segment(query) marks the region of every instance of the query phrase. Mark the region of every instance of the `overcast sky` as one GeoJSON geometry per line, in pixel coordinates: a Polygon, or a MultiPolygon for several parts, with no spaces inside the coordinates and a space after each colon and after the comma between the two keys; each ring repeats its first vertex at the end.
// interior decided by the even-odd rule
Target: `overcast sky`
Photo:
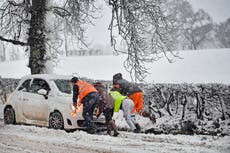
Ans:
{"type": "Polygon", "coordinates": [[[209,13],[209,15],[213,18],[214,22],[220,22],[224,21],[228,18],[230,17],[230,0],[187,0],[190,1],[193,6],[194,9],[196,10],[200,8],[204,9],[205,11],[209,13]]]}
{"type": "MultiPolygon", "coordinates": [[[[218,23],[224,21],[229,17],[230,17],[230,0],[188,0],[192,5],[195,10],[196,11],[201,8],[208,12],[209,14],[213,19],[213,21],[218,23]]],[[[105,9],[101,12],[103,13],[103,17],[95,22],[95,26],[91,26],[88,31],[87,33],[88,39],[92,44],[92,46],[99,46],[97,45],[103,46],[107,45],[110,43],[109,34],[108,28],[111,17],[111,13],[110,15],[111,9],[107,7],[109,6],[103,5],[103,9],[105,9]]],[[[104,4],[104,0],[98,0],[99,3],[104,4]]]]}

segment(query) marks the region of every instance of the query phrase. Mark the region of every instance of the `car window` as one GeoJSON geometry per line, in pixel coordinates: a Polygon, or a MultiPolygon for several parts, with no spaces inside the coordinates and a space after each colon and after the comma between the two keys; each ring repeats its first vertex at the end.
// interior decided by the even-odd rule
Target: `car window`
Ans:
{"type": "Polygon", "coordinates": [[[29,90],[31,79],[27,79],[29,80],[25,80],[22,84],[18,89],[18,90],[27,89],[24,91],[28,92],[29,90]]]}
{"type": "Polygon", "coordinates": [[[59,79],[55,79],[54,81],[56,85],[60,92],[67,93],[67,94],[71,94],[72,92],[72,86],[70,80],[59,79]]]}
{"type": "Polygon", "coordinates": [[[47,95],[50,90],[50,88],[48,84],[45,80],[41,79],[34,79],[32,83],[30,88],[30,92],[34,93],[38,93],[38,90],[43,89],[47,90],[47,95]]]}

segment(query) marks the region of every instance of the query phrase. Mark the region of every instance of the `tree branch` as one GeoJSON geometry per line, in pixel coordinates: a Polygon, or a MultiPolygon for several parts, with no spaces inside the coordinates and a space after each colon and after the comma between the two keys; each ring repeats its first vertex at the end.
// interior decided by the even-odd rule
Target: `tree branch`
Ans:
{"type": "Polygon", "coordinates": [[[27,46],[30,44],[23,42],[11,39],[7,39],[1,36],[0,35],[0,40],[3,41],[11,43],[15,45],[27,46]]]}

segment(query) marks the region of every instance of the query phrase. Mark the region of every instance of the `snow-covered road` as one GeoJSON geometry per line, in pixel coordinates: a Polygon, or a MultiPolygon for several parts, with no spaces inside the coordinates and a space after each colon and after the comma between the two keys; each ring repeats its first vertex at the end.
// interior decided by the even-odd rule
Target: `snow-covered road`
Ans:
{"type": "MultiPolygon", "coordinates": [[[[192,136],[184,135],[166,135],[162,134],[160,135],[148,134],[140,133],[142,134],[137,134],[129,132],[120,131],[120,135],[118,137],[114,137],[106,135],[90,135],[83,131],[77,131],[69,133],[62,130],[57,130],[49,129],[44,127],[40,127],[24,125],[5,125],[3,119],[3,106],[0,100],[0,153],[70,153],[76,152],[85,153],[156,153],[229,153],[230,147],[230,136],[212,136],[196,135],[192,136]]],[[[115,114],[116,120],[117,125],[125,125],[123,120],[122,114],[115,114]]],[[[141,121],[143,128],[149,124],[144,125],[145,121],[141,121]]]]}
{"type": "Polygon", "coordinates": [[[39,153],[43,152],[62,153],[64,152],[67,153],[79,152],[84,153],[96,153],[94,152],[103,153],[117,152],[128,153],[168,153],[166,152],[175,153],[228,153],[230,149],[230,137],[228,136],[222,137],[214,136],[200,136],[170,135],[139,134],[136,134],[128,132],[120,132],[119,137],[114,137],[106,135],[90,135],[85,132],[81,131],[77,131],[70,133],[64,131],[38,127],[33,126],[17,125],[5,125],[1,119],[0,124],[0,153],[24,153],[28,152],[39,153]]]}

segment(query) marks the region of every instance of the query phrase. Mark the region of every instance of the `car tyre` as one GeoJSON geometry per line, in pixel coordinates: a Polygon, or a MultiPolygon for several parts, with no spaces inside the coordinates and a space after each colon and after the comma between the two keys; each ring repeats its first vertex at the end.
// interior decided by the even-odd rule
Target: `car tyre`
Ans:
{"type": "Polygon", "coordinates": [[[11,107],[7,107],[4,111],[4,123],[7,124],[15,124],[16,123],[15,116],[15,112],[13,108],[11,107]]]}
{"type": "Polygon", "coordinates": [[[61,114],[62,113],[60,113],[56,111],[52,113],[51,112],[49,119],[49,128],[56,129],[62,129],[60,130],[64,129],[64,123],[63,118],[61,114]]]}

